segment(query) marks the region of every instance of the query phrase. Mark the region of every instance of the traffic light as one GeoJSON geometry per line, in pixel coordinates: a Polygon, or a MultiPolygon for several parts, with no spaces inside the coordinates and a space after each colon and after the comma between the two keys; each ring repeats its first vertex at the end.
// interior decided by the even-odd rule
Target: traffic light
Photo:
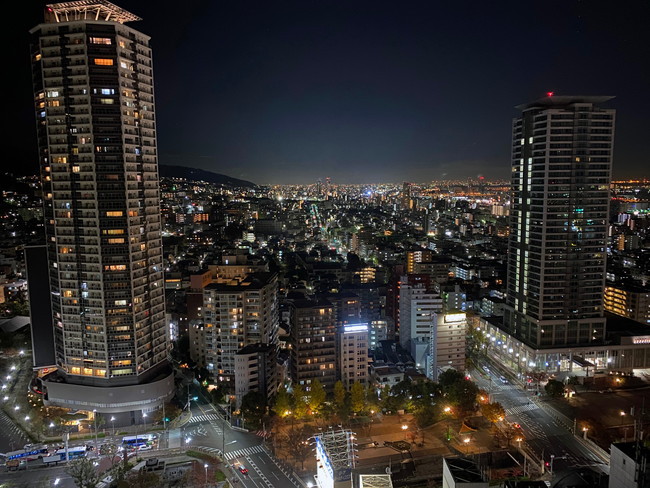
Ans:
{"type": "Polygon", "coordinates": [[[169,422],[170,420],[170,418],[169,417],[165,417],[164,420],[165,422],[169,422]]]}

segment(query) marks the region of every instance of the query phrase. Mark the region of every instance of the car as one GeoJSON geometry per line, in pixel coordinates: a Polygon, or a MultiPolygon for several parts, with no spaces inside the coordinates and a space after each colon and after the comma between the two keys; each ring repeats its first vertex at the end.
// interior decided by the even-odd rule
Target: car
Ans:
{"type": "Polygon", "coordinates": [[[243,466],[239,466],[238,469],[241,474],[246,475],[248,474],[248,469],[243,466]]]}
{"type": "Polygon", "coordinates": [[[500,380],[503,384],[507,384],[508,382],[508,381],[503,375],[502,377],[501,375],[500,380]]]}

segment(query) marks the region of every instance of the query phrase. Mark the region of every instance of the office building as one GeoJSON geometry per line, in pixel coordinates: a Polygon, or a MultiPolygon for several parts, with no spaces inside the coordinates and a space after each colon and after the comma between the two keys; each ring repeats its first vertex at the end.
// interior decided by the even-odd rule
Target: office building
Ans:
{"type": "Polygon", "coordinates": [[[529,346],[536,348],[597,344],[603,343],[605,331],[603,296],[605,277],[607,230],[614,133],[615,110],[602,107],[612,96],[549,96],[518,107],[523,113],[513,121],[511,199],[507,289],[504,323],[505,331],[529,346]]]}
{"type": "MultiPolygon", "coordinates": [[[[173,375],[168,364],[169,345],[166,330],[162,254],[159,180],[158,173],[152,55],[150,37],[126,25],[140,18],[108,2],[85,0],[47,5],[44,22],[30,30],[34,96],[38,146],[43,193],[49,292],[38,301],[51,307],[50,321],[33,320],[34,333],[53,328],[53,372],[43,379],[45,404],[101,412],[142,412],[154,409],[174,393],[173,375]]],[[[35,356],[48,355],[48,344],[40,344],[35,356]]],[[[39,271],[32,266],[31,275],[36,277],[39,271]]]]}

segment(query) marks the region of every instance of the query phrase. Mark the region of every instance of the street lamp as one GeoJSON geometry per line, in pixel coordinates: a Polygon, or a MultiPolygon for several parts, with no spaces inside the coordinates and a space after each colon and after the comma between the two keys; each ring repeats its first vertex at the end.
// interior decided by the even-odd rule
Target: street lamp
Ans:
{"type": "Polygon", "coordinates": [[[467,446],[467,450],[466,454],[469,454],[469,447],[470,439],[469,437],[465,437],[463,440],[464,444],[467,446]]]}
{"type": "Polygon", "coordinates": [[[587,428],[589,427],[584,427],[582,428],[583,434],[583,439],[586,440],[587,440],[587,433],[589,429],[587,428]]]}
{"type": "Polygon", "coordinates": [[[553,464],[555,456],[556,455],[552,454],[550,456],[551,461],[550,462],[550,470],[551,477],[553,474],[553,464]]]}
{"type": "Polygon", "coordinates": [[[208,480],[208,476],[207,472],[208,468],[208,464],[206,464],[208,463],[204,464],[205,472],[205,483],[207,487],[208,480]]]}
{"type": "Polygon", "coordinates": [[[406,441],[406,432],[408,428],[408,425],[404,424],[401,427],[404,432],[404,438],[406,441]]]}
{"type": "Polygon", "coordinates": [[[620,412],[621,420],[621,424],[622,426],[624,422],[624,418],[626,414],[625,412],[621,410],[620,412]]]}
{"type": "Polygon", "coordinates": [[[142,415],[144,429],[144,433],[146,433],[146,419],[147,415],[148,414],[144,413],[142,415]]]}
{"type": "Polygon", "coordinates": [[[97,434],[98,436],[97,429],[97,410],[93,408],[94,431],[95,429],[95,455],[99,457],[98,450],[98,443],[97,434]]]}

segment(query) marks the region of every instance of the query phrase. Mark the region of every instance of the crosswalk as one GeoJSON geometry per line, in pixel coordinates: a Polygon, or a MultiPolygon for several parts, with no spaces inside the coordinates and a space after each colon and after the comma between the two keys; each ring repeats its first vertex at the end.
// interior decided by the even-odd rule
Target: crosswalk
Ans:
{"type": "Polygon", "coordinates": [[[216,414],[205,414],[203,415],[192,415],[188,423],[189,424],[207,422],[215,421],[219,419],[218,415],[216,414]]]}
{"type": "Polygon", "coordinates": [[[225,456],[226,460],[232,460],[241,457],[249,456],[251,454],[264,452],[263,444],[241,449],[234,451],[226,452],[225,456]]]}
{"type": "Polygon", "coordinates": [[[536,403],[527,403],[529,404],[520,405],[506,409],[505,411],[506,415],[517,415],[527,411],[535,410],[539,408],[536,403]]]}
{"type": "MultiPolygon", "coordinates": [[[[231,460],[242,457],[246,457],[252,454],[265,452],[264,446],[260,444],[260,445],[253,446],[233,451],[227,451],[225,458],[227,460],[231,460]]],[[[217,448],[211,447],[199,446],[198,449],[221,456],[221,450],[217,448]]]]}

